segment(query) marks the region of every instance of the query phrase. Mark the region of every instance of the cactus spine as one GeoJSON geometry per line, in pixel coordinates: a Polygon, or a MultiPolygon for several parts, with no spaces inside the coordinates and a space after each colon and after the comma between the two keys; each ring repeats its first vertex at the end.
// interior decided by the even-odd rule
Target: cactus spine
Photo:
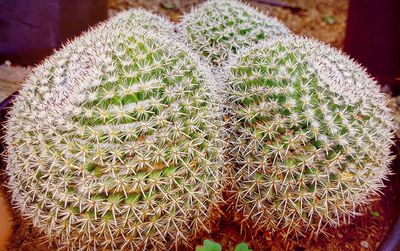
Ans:
{"type": "Polygon", "coordinates": [[[189,13],[183,16],[179,29],[188,45],[198,52],[203,58],[217,66],[222,65],[227,59],[230,53],[236,53],[240,48],[245,47],[257,42],[277,36],[286,35],[291,32],[284,25],[274,18],[266,15],[241,2],[234,0],[211,0],[206,2],[199,7],[194,9],[189,13]]]}
{"type": "Polygon", "coordinates": [[[67,45],[36,68],[27,80],[15,102],[6,126],[6,140],[8,156],[7,172],[13,193],[12,199],[23,215],[31,219],[34,225],[44,232],[62,248],[74,250],[133,250],[168,249],[182,245],[190,245],[189,239],[198,232],[208,230],[207,220],[212,207],[221,200],[222,172],[223,164],[220,114],[213,91],[215,83],[208,71],[185,46],[151,30],[142,30],[136,26],[120,28],[115,20],[110,23],[103,24],[67,45]]]}
{"type": "Polygon", "coordinates": [[[232,140],[232,149],[237,210],[244,220],[261,229],[265,229],[292,238],[303,236],[307,234],[319,234],[328,226],[335,227],[348,222],[351,217],[359,214],[359,206],[368,203],[372,195],[377,193],[384,186],[383,182],[390,173],[388,166],[392,158],[390,152],[393,124],[386,98],[379,90],[378,86],[360,66],[336,50],[313,40],[299,37],[288,37],[271,40],[242,51],[232,61],[225,75],[228,89],[232,115],[232,127],[236,134],[232,140]]]}
{"type": "Polygon", "coordinates": [[[110,18],[105,24],[108,26],[113,26],[117,29],[122,29],[122,27],[136,27],[140,26],[142,28],[147,30],[151,30],[159,34],[165,35],[169,36],[174,35],[175,25],[167,18],[142,9],[131,9],[119,13],[115,16],[110,18]]]}

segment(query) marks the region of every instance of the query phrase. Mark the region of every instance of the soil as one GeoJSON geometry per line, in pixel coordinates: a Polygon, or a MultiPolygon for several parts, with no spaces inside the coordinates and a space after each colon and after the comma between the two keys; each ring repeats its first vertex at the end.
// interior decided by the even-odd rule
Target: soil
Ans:
{"type": "MultiPolygon", "coordinates": [[[[194,242],[199,245],[207,238],[221,243],[224,250],[232,250],[239,242],[246,242],[254,251],[263,250],[292,250],[297,251],[310,250],[376,250],[389,232],[400,210],[400,199],[398,193],[400,185],[400,158],[393,163],[393,173],[398,174],[391,176],[386,188],[382,192],[383,196],[374,198],[373,202],[368,207],[364,208],[363,215],[352,220],[351,224],[335,229],[328,229],[329,236],[320,236],[316,238],[293,241],[286,241],[275,239],[266,232],[255,232],[250,229],[241,229],[239,225],[235,223],[233,217],[234,213],[225,207],[225,213],[211,234],[200,236],[194,242]]],[[[275,7],[253,1],[247,1],[253,6],[263,11],[268,11],[282,21],[296,33],[316,38],[338,48],[342,48],[345,31],[345,26],[348,4],[348,0],[286,0],[285,3],[296,8],[289,8],[275,7]]],[[[13,210],[9,203],[11,194],[7,188],[0,186],[0,250],[47,251],[57,249],[44,242],[45,238],[31,225],[29,221],[22,218],[17,210],[13,210]],[[9,239],[7,249],[5,247],[7,238],[9,239]]],[[[204,1],[198,0],[109,0],[110,14],[112,15],[124,9],[135,7],[142,7],[170,17],[174,21],[179,21],[180,15],[185,12],[190,11],[193,5],[204,1]]],[[[396,121],[400,122],[400,98],[393,98],[390,105],[396,112],[396,121]]],[[[4,174],[4,164],[0,164],[0,184],[7,184],[7,178],[4,174]]],[[[394,152],[399,153],[399,147],[395,147],[394,152]]],[[[400,133],[396,133],[399,140],[400,133]]]]}

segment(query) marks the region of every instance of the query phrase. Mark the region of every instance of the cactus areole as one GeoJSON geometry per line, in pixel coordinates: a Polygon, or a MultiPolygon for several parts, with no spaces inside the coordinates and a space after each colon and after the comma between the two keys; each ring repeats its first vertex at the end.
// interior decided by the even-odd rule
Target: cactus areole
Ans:
{"type": "Polygon", "coordinates": [[[67,45],[36,68],[26,81],[14,103],[6,127],[9,185],[13,189],[12,199],[23,215],[29,219],[62,249],[81,250],[162,250],[190,244],[189,239],[198,232],[208,230],[207,220],[212,206],[220,200],[221,177],[223,159],[220,135],[220,115],[213,92],[214,81],[208,71],[184,45],[154,32],[136,27],[120,29],[116,21],[103,25],[67,45]]]}
{"type": "Polygon", "coordinates": [[[250,221],[253,226],[292,238],[321,233],[328,226],[336,227],[349,221],[351,217],[359,214],[359,206],[368,203],[372,195],[376,194],[383,186],[383,182],[390,173],[388,166],[393,158],[390,154],[393,124],[386,98],[380,91],[378,86],[360,66],[336,50],[313,40],[299,37],[273,39],[242,51],[233,59],[227,70],[226,76],[232,116],[232,127],[236,133],[232,143],[232,158],[234,162],[234,180],[236,184],[236,207],[246,222],[250,221]]]}

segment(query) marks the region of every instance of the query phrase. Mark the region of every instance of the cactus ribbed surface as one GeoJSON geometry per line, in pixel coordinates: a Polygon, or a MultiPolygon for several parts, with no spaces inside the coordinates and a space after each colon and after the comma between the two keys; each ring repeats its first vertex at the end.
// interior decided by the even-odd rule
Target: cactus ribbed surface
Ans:
{"type": "Polygon", "coordinates": [[[325,227],[331,226],[335,227],[348,222],[351,217],[359,214],[359,206],[366,204],[384,186],[383,182],[390,173],[388,166],[392,158],[390,152],[393,124],[385,95],[381,93],[377,84],[365,71],[362,67],[338,51],[313,40],[299,37],[275,38],[274,39],[241,51],[227,68],[226,79],[232,115],[232,127],[236,134],[232,139],[231,155],[234,162],[234,179],[236,183],[236,206],[244,222],[251,222],[254,227],[267,230],[291,238],[323,232],[325,227]]]}
{"type": "Polygon", "coordinates": [[[240,48],[245,47],[257,42],[277,36],[286,35],[290,33],[286,26],[274,18],[266,15],[247,5],[235,0],[210,0],[183,16],[182,20],[179,26],[185,41],[196,51],[214,65],[219,66],[226,61],[230,53],[236,53],[240,48]]]}
{"type": "Polygon", "coordinates": [[[168,35],[174,35],[175,25],[167,18],[153,13],[143,9],[131,9],[119,13],[115,16],[110,18],[105,24],[109,26],[112,25],[117,29],[121,29],[124,27],[140,27],[147,30],[151,30],[159,34],[168,35]]]}
{"type": "Polygon", "coordinates": [[[15,102],[6,125],[6,138],[8,158],[7,172],[13,201],[22,213],[61,247],[73,250],[146,250],[153,249],[162,250],[181,245],[190,245],[189,239],[199,231],[207,231],[207,220],[213,206],[220,201],[223,161],[220,114],[213,90],[214,81],[208,71],[184,45],[150,30],[144,30],[134,25],[120,29],[115,25],[105,23],[67,45],[36,68],[24,84],[15,102]]]}

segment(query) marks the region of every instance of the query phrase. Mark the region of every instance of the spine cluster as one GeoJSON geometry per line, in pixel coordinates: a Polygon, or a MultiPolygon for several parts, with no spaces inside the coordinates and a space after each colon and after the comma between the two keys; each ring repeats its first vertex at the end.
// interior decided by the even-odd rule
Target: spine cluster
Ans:
{"type": "Polygon", "coordinates": [[[265,229],[292,238],[321,233],[328,226],[334,227],[348,222],[350,218],[358,214],[359,206],[368,203],[372,195],[378,193],[390,171],[388,167],[392,159],[390,152],[393,125],[391,116],[386,105],[387,101],[377,85],[360,66],[339,52],[311,39],[292,37],[290,38],[278,38],[244,50],[233,60],[226,73],[232,118],[231,124],[234,135],[231,152],[234,165],[234,177],[236,193],[236,204],[240,217],[260,229],[265,229]]]}
{"type": "Polygon", "coordinates": [[[213,206],[221,200],[222,173],[223,163],[220,113],[214,95],[214,81],[208,71],[185,46],[160,34],[136,27],[119,29],[106,23],[71,43],[37,67],[25,84],[12,109],[7,124],[7,142],[9,186],[13,189],[13,201],[22,213],[61,247],[73,250],[145,250],[177,248],[181,245],[190,245],[190,238],[200,231],[208,231],[207,219],[213,206]]]}
{"type": "Polygon", "coordinates": [[[240,49],[270,38],[287,35],[290,33],[289,29],[275,18],[266,15],[245,4],[235,0],[210,0],[183,16],[182,20],[179,26],[183,38],[191,48],[199,53],[202,57],[215,66],[221,66],[228,58],[229,54],[234,54],[240,49]]]}
{"type": "Polygon", "coordinates": [[[105,24],[107,26],[111,26],[115,28],[113,29],[120,30],[124,28],[122,27],[126,27],[129,29],[132,27],[139,27],[143,29],[150,30],[156,33],[168,36],[175,36],[175,25],[167,18],[150,12],[142,9],[131,9],[119,13],[115,16],[111,17],[105,24]]]}

